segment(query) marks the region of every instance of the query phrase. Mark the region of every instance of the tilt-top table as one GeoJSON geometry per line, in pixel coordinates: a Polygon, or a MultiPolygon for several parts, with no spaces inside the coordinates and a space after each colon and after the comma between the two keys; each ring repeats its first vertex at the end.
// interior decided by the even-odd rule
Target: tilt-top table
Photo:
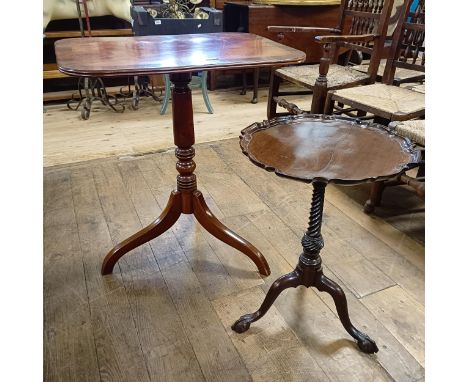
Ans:
{"type": "Polygon", "coordinates": [[[346,330],[358,343],[359,348],[365,353],[374,353],[379,350],[374,341],[353,326],[349,317],[346,297],[341,287],[323,274],[320,252],[324,245],[321,229],[325,190],[327,183],[350,185],[379,180],[386,180],[418,165],[420,154],[407,139],[395,135],[380,125],[366,123],[347,117],[336,117],[321,115],[301,115],[295,116],[281,117],[249,126],[242,131],[241,142],[242,151],[257,165],[278,175],[313,184],[313,193],[308,228],[302,239],[303,252],[295,269],[290,273],[282,276],[273,283],[258,311],[243,316],[232,325],[232,329],[239,333],[249,330],[250,324],[262,318],[283,290],[301,285],[308,287],[315,287],[320,291],[328,292],[333,298],[340,320],[346,330]]]}
{"type": "Polygon", "coordinates": [[[242,33],[211,33],[170,36],[106,37],[60,40],[54,43],[59,71],[69,75],[81,77],[93,77],[126,76],[161,74],[170,74],[170,79],[173,84],[172,97],[173,131],[176,150],[177,187],[170,195],[168,203],[162,213],[153,223],[117,245],[107,254],[102,265],[102,274],[109,274],[118,260],[129,251],[157,237],[167,230],[177,221],[181,214],[194,214],[199,223],[210,233],[220,240],[244,253],[255,263],[260,273],[269,276],[270,270],[268,264],[261,253],[253,245],[224,226],[210,211],[201,193],[197,188],[194,157],[196,152],[193,147],[195,140],[191,91],[189,85],[193,71],[282,66],[301,62],[305,60],[305,53],[252,34],[242,33]]]}

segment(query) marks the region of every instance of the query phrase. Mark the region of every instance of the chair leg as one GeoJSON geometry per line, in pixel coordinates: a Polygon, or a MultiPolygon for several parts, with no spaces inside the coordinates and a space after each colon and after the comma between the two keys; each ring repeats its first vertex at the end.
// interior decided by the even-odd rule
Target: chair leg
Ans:
{"type": "Polygon", "coordinates": [[[241,91],[240,94],[241,95],[245,95],[247,91],[247,72],[248,71],[244,70],[242,72],[242,82],[243,86],[241,91]]]}
{"type": "Polygon", "coordinates": [[[325,112],[325,104],[327,96],[327,89],[326,85],[322,86],[316,86],[318,85],[314,86],[313,94],[311,106],[311,113],[316,114],[321,114],[325,112]]]}
{"type": "Polygon", "coordinates": [[[258,68],[254,69],[253,90],[253,97],[251,101],[252,104],[256,104],[258,101],[258,90],[259,78],[260,70],[261,69],[258,68]]]}
{"type": "Polygon", "coordinates": [[[204,101],[209,113],[212,114],[214,112],[208,96],[207,87],[207,76],[208,72],[207,71],[203,71],[201,74],[201,83],[202,93],[204,101]]]}
{"type": "Polygon", "coordinates": [[[414,190],[420,198],[424,199],[425,195],[425,184],[424,180],[420,179],[416,179],[409,176],[405,174],[403,174],[400,179],[401,179],[402,184],[405,184],[413,188],[414,190]]]}
{"type": "Polygon", "coordinates": [[[415,175],[419,178],[420,177],[424,177],[425,175],[425,162],[424,164],[425,156],[425,150],[422,150],[422,158],[421,158],[423,161],[418,168],[417,175],[415,175]]]}
{"type": "Polygon", "coordinates": [[[208,89],[211,91],[215,91],[217,86],[217,71],[211,71],[208,76],[208,89]]]}
{"type": "Polygon", "coordinates": [[[388,126],[388,125],[391,121],[389,120],[376,115],[373,120],[376,123],[386,126],[388,126]]]}
{"type": "Polygon", "coordinates": [[[382,194],[384,190],[385,186],[385,182],[383,181],[377,181],[372,184],[371,192],[369,198],[366,202],[364,206],[364,211],[367,215],[373,212],[376,206],[379,206],[381,202],[382,194]]]}
{"type": "Polygon", "coordinates": [[[161,106],[160,113],[162,115],[164,115],[166,112],[170,97],[171,89],[171,84],[170,79],[168,74],[164,74],[164,81],[165,85],[164,98],[161,106]]]}
{"type": "Polygon", "coordinates": [[[425,166],[426,165],[422,164],[418,167],[418,169],[416,177],[420,178],[425,176],[425,166]]]}
{"type": "Polygon", "coordinates": [[[357,118],[366,116],[367,112],[366,112],[362,110],[358,110],[357,113],[357,117],[359,117],[357,118]]]}
{"type": "Polygon", "coordinates": [[[274,99],[278,94],[281,81],[279,77],[275,75],[275,70],[276,69],[272,68],[270,78],[270,83],[268,99],[267,110],[267,118],[269,119],[274,118],[277,114],[277,104],[274,99]]]}
{"type": "Polygon", "coordinates": [[[325,104],[324,109],[324,114],[328,115],[332,115],[333,114],[334,106],[335,101],[333,100],[332,95],[331,93],[328,93],[325,104]]]}

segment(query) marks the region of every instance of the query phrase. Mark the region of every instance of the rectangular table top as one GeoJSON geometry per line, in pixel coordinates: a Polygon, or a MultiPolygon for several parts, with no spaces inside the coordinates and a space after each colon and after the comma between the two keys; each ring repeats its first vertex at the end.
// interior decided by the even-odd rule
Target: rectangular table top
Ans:
{"type": "Polygon", "coordinates": [[[277,66],[299,63],[305,61],[305,53],[254,34],[221,32],[221,33],[148,36],[78,38],[58,40],[55,44],[55,49],[58,66],[60,71],[69,75],[80,76],[97,76],[102,77],[200,71],[205,70],[277,66]]]}

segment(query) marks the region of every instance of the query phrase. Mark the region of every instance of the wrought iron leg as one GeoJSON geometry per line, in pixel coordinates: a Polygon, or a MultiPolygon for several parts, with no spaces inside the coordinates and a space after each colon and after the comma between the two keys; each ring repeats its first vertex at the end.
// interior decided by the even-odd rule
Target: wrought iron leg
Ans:
{"type": "Polygon", "coordinates": [[[139,91],[138,76],[134,76],[134,88],[132,98],[132,108],[133,110],[137,110],[139,105],[139,91]]]}
{"type": "Polygon", "coordinates": [[[78,84],[79,99],[75,98],[75,95],[72,95],[72,99],[67,102],[67,107],[71,110],[78,110],[82,104],[81,113],[82,119],[87,120],[90,115],[92,104],[96,100],[101,102],[104,105],[109,107],[116,112],[123,112],[125,108],[124,105],[118,103],[118,101],[116,97],[108,95],[102,79],[98,78],[85,77],[80,79],[79,77],[78,84]],[[74,107],[71,105],[76,102],[78,104],[74,107]],[[82,89],[84,89],[84,96],[82,90],[82,89]]]}
{"type": "Polygon", "coordinates": [[[138,110],[139,106],[140,96],[152,97],[156,102],[162,102],[161,97],[155,94],[155,90],[153,86],[148,82],[146,82],[146,76],[133,76],[133,89],[132,91],[130,81],[128,84],[128,91],[124,91],[121,87],[119,94],[125,98],[131,98],[131,108],[134,110],[138,110]]]}
{"type": "Polygon", "coordinates": [[[124,104],[119,104],[117,98],[114,96],[110,96],[107,92],[103,82],[101,78],[97,77],[99,78],[96,78],[97,83],[98,84],[93,87],[97,88],[98,92],[99,100],[105,105],[109,107],[114,111],[120,113],[124,112],[125,108],[124,104]],[[118,108],[115,107],[117,106],[118,108]]]}
{"type": "Polygon", "coordinates": [[[323,239],[321,233],[321,227],[323,211],[325,190],[326,184],[321,182],[317,182],[313,184],[314,189],[310,214],[308,228],[301,241],[303,249],[303,251],[299,258],[299,262],[294,271],[279,278],[272,286],[259,310],[251,314],[244,315],[232,325],[232,329],[237,332],[241,333],[249,329],[251,323],[256,321],[262,317],[268,310],[278,296],[284,289],[301,285],[308,287],[316,287],[319,291],[323,291],[329,293],[333,297],[340,320],[345,329],[353,338],[357,340],[359,348],[366,353],[374,353],[379,350],[374,341],[365,334],[356,329],[352,324],[349,317],[346,297],[343,291],[339,285],[325,276],[322,270],[320,252],[324,245],[323,239]]]}
{"type": "Polygon", "coordinates": [[[134,76],[134,89],[132,99],[132,109],[137,110],[139,106],[139,101],[141,96],[145,96],[153,98],[157,102],[161,102],[161,97],[157,96],[153,87],[150,88],[150,84],[145,81],[142,77],[134,76]]]}
{"type": "Polygon", "coordinates": [[[91,94],[93,93],[91,92],[90,91],[90,79],[87,77],[85,77],[84,81],[85,97],[82,110],[81,111],[81,115],[82,119],[86,120],[89,118],[93,100],[94,98],[91,94]]]}
{"type": "Polygon", "coordinates": [[[86,78],[80,77],[79,76],[78,83],[78,87],[79,97],[75,99],[75,94],[73,93],[71,98],[66,104],[68,109],[76,111],[80,106],[84,100],[85,98],[82,93],[83,83],[86,78]],[[75,107],[71,105],[74,103],[78,103],[75,107]]]}

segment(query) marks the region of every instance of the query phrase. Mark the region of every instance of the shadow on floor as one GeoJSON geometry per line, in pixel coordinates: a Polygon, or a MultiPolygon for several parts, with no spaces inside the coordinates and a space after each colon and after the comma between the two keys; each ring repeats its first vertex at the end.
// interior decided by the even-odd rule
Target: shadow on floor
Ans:
{"type": "MultiPolygon", "coordinates": [[[[420,243],[424,245],[425,239],[425,206],[424,201],[420,198],[407,186],[387,187],[383,194],[381,206],[375,209],[374,214],[420,243]]],[[[337,186],[337,189],[344,193],[358,204],[363,206],[370,194],[371,184],[363,184],[355,186],[337,186]]]]}

